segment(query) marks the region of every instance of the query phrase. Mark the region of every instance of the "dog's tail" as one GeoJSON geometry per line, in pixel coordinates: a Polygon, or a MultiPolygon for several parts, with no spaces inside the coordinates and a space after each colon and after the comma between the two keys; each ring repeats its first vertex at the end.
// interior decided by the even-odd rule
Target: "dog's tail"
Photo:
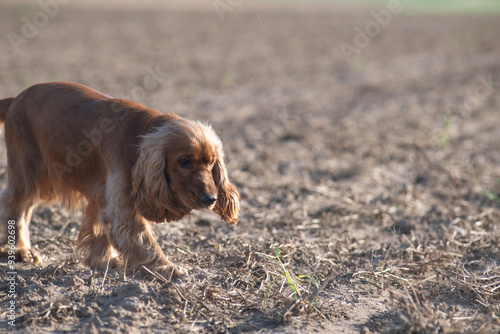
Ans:
{"type": "Polygon", "coordinates": [[[0,99],[0,122],[2,123],[4,122],[6,117],[7,111],[12,102],[13,102],[14,98],[13,97],[11,98],[0,99]]]}

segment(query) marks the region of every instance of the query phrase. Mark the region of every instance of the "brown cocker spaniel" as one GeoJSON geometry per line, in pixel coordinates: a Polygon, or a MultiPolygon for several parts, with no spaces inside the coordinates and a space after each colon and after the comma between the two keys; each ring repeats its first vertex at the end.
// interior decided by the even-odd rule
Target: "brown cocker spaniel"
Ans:
{"type": "Polygon", "coordinates": [[[210,126],[185,119],[171,113],[161,114],[132,101],[112,98],[79,84],[62,82],[33,85],[16,97],[0,100],[0,121],[5,123],[5,135],[8,163],[7,169],[8,177],[7,187],[0,193],[0,254],[24,261],[39,263],[41,257],[31,248],[29,230],[32,209],[39,202],[60,201],[71,209],[86,204],[77,242],[77,250],[83,254],[85,264],[93,268],[103,268],[109,261],[116,266],[124,265],[131,270],[147,267],[169,277],[175,278],[186,272],[168,260],[152,236],[151,224],[179,220],[195,209],[212,209],[225,221],[233,225],[238,222],[239,194],[229,181],[224,162],[222,142],[210,126]]]}

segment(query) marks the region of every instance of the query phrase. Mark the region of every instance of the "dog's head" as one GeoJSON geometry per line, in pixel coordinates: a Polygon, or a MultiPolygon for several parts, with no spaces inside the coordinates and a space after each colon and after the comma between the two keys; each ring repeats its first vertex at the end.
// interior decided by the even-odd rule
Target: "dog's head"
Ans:
{"type": "Polygon", "coordinates": [[[144,136],[140,144],[138,159],[132,171],[132,196],[137,208],[146,219],[157,222],[177,220],[194,209],[211,209],[219,215],[221,219],[234,225],[238,222],[239,202],[239,194],[233,185],[229,182],[224,162],[224,155],[221,141],[210,126],[184,119],[174,119],[144,136]]]}

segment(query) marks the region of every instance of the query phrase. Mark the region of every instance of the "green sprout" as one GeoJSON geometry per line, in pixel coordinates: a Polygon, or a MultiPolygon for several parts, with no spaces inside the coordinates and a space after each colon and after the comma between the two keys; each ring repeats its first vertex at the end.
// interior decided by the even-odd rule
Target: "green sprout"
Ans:
{"type": "MultiPolygon", "coordinates": [[[[314,277],[307,275],[300,275],[296,276],[288,269],[284,265],[280,258],[279,246],[277,244],[276,248],[275,257],[282,272],[279,276],[275,278],[268,288],[266,290],[264,296],[264,300],[263,304],[265,309],[270,291],[274,284],[284,277],[286,279],[288,286],[292,292],[291,297],[293,301],[293,305],[297,305],[301,301],[308,301],[308,305],[306,309],[308,313],[312,309],[314,310],[324,318],[326,319],[324,315],[317,309],[315,305],[319,293],[326,287],[325,283],[321,288],[318,282],[314,277]],[[300,286],[296,282],[296,280],[308,278],[315,288],[315,292],[309,300],[301,300],[302,294],[301,296],[300,286]]],[[[290,309],[285,313],[288,313],[292,310],[290,309]]]]}

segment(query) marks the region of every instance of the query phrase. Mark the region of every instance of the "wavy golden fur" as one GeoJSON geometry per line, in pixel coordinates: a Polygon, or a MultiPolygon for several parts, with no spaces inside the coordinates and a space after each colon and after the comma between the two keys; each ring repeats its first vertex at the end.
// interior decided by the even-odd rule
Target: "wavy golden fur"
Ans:
{"type": "Polygon", "coordinates": [[[84,263],[93,268],[102,268],[111,258],[113,266],[126,263],[128,269],[134,270],[145,266],[174,278],[185,272],[166,258],[152,236],[151,223],[179,220],[195,209],[212,209],[225,221],[233,225],[238,222],[239,194],[228,178],[221,141],[210,126],[188,120],[170,113],[161,114],[132,101],[112,98],[79,84],[58,82],[34,85],[16,97],[0,100],[0,121],[4,122],[8,164],[8,185],[0,194],[0,253],[6,255],[14,253],[18,260],[40,263],[40,256],[30,246],[29,225],[33,207],[40,202],[60,201],[72,209],[85,204],[82,223],[77,242],[77,250],[84,255],[84,263]],[[15,221],[15,249],[8,249],[8,221],[15,221]]]}

